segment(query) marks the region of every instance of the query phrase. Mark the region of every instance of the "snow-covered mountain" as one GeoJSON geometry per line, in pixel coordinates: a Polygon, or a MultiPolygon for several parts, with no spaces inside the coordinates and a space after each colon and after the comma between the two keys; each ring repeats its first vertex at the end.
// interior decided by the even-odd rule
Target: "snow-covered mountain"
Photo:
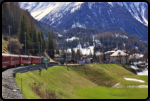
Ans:
{"type": "MultiPolygon", "coordinates": [[[[55,20],[56,18],[60,18],[65,12],[70,11],[72,13],[76,10],[80,9],[81,5],[86,2],[20,2],[20,4],[21,8],[26,9],[28,9],[29,12],[31,12],[31,14],[35,19],[40,20],[48,14],[50,15],[48,16],[54,15],[52,19],[55,20]],[[60,12],[63,11],[62,13],[60,12]]],[[[109,3],[111,7],[113,7],[117,5],[124,7],[130,12],[132,16],[145,25],[148,26],[148,6],[146,2],[108,2],[108,5],[109,3]]],[[[94,5],[94,3],[99,3],[97,2],[88,2],[89,9],[91,9],[92,5],[94,5]]],[[[99,6],[99,10],[100,12],[100,8],[99,6]]],[[[53,24],[55,22],[54,20],[53,24]]],[[[103,2],[98,2],[101,3],[103,2]]]]}
{"type": "Polygon", "coordinates": [[[130,35],[133,35],[142,40],[148,40],[148,4],[145,2],[20,2],[20,7],[23,9],[28,9],[28,10],[34,18],[41,21],[54,27],[56,27],[62,30],[65,30],[76,27],[89,28],[96,28],[105,31],[121,30],[126,32],[130,35]]]}
{"type": "Polygon", "coordinates": [[[71,10],[71,12],[74,12],[79,6],[80,8],[80,5],[84,2],[20,2],[20,7],[23,9],[28,9],[28,10],[35,19],[40,20],[48,14],[52,14],[50,15],[56,14],[54,17],[56,18],[62,16],[60,15],[64,15],[60,13],[60,11],[67,12],[65,11],[71,10]]]}

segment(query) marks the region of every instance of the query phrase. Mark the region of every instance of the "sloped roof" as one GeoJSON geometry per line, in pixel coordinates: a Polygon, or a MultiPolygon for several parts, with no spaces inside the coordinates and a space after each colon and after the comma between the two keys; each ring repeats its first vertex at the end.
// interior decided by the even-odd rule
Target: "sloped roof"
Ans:
{"type": "Polygon", "coordinates": [[[117,51],[110,55],[111,56],[121,56],[119,55],[123,56],[129,55],[124,52],[120,50],[117,50],[117,51]],[[119,54],[119,53],[120,53],[121,54],[119,54]]]}
{"type": "Polygon", "coordinates": [[[112,51],[114,50],[105,52],[105,54],[109,53],[113,53],[117,51],[112,51]]]}
{"type": "Polygon", "coordinates": [[[143,58],[144,55],[142,54],[138,54],[137,53],[130,55],[129,58],[130,59],[136,58],[135,59],[143,58]]]}

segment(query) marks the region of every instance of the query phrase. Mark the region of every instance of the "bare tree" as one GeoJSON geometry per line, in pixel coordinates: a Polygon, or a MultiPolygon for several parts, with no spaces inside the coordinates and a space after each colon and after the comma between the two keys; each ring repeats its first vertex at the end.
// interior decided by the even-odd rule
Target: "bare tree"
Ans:
{"type": "Polygon", "coordinates": [[[126,63],[127,65],[127,60],[129,57],[130,52],[128,51],[128,47],[126,45],[125,49],[126,57],[125,55],[126,63]]]}
{"type": "Polygon", "coordinates": [[[120,65],[121,63],[122,56],[120,52],[118,52],[118,54],[120,65]]]}
{"type": "Polygon", "coordinates": [[[83,53],[79,50],[81,49],[77,49],[77,59],[79,60],[81,58],[82,54],[83,53]]]}
{"type": "MultiPolygon", "coordinates": [[[[23,45],[19,43],[21,42],[18,41],[18,39],[11,39],[11,49],[12,53],[17,54],[21,53],[20,52],[20,48],[21,50],[23,45]]],[[[10,46],[9,43],[7,48],[9,49],[10,46]]]]}
{"type": "Polygon", "coordinates": [[[144,55],[143,59],[147,61],[148,57],[148,51],[147,49],[144,53],[144,55]]]}

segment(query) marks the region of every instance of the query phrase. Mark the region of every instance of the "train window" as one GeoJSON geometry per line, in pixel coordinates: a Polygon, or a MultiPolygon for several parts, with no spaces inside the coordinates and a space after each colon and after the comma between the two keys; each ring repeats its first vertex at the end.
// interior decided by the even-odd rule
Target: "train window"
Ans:
{"type": "Polygon", "coordinates": [[[19,61],[19,57],[12,57],[11,60],[14,61],[19,61]]]}
{"type": "Polygon", "coordinates": [[[3,61],[9,61],[9,57],[3,57],[3,61]]]}
{"type": "Polygon", "coordinates": [[[33,60],[39,60],[39,58],[33,58],[33,60]]]}
{"type": "Polygon", "coordinates": [[[28,56],[27,58],[23,58],[21,59],[25,61],[26,60],[27,61],[31,59],[30,57],[28,60],[28,56]]]}

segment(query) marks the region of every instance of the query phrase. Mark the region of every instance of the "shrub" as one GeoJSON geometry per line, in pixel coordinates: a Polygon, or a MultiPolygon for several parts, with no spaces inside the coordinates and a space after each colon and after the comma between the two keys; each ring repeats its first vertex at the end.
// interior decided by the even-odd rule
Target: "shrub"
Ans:
{"type": "Polygon", "coordinates": [[[41,91],[40,89],[43,85],[44,84],[40,82],[38,83],[34,83],[34,86],[31,86],[31,83],[30,86],[35,93],[39,96],[41,97],[39,98],[46,99],[56,99],[56,95],[55,92],[52,91],[48,89],[47,88],[45,92],[41,91]]]}
{"type": "MultiPolygon", "coordinates": [[[[11,53],[18,54],[20,53],[20,50],[18,49],[22,49],[22,46],[18,40],[19,39],[12,39],[10,40],[11,44],[11,53]]],[[[7,47],[9,51],[10,43],[8,43],[8,47],[7,47]]]]}
{"type": "Polygon", "coordinates": [[[3,39],[7,41],[9,40],[9,36],[4,35],[3,39]]]}

